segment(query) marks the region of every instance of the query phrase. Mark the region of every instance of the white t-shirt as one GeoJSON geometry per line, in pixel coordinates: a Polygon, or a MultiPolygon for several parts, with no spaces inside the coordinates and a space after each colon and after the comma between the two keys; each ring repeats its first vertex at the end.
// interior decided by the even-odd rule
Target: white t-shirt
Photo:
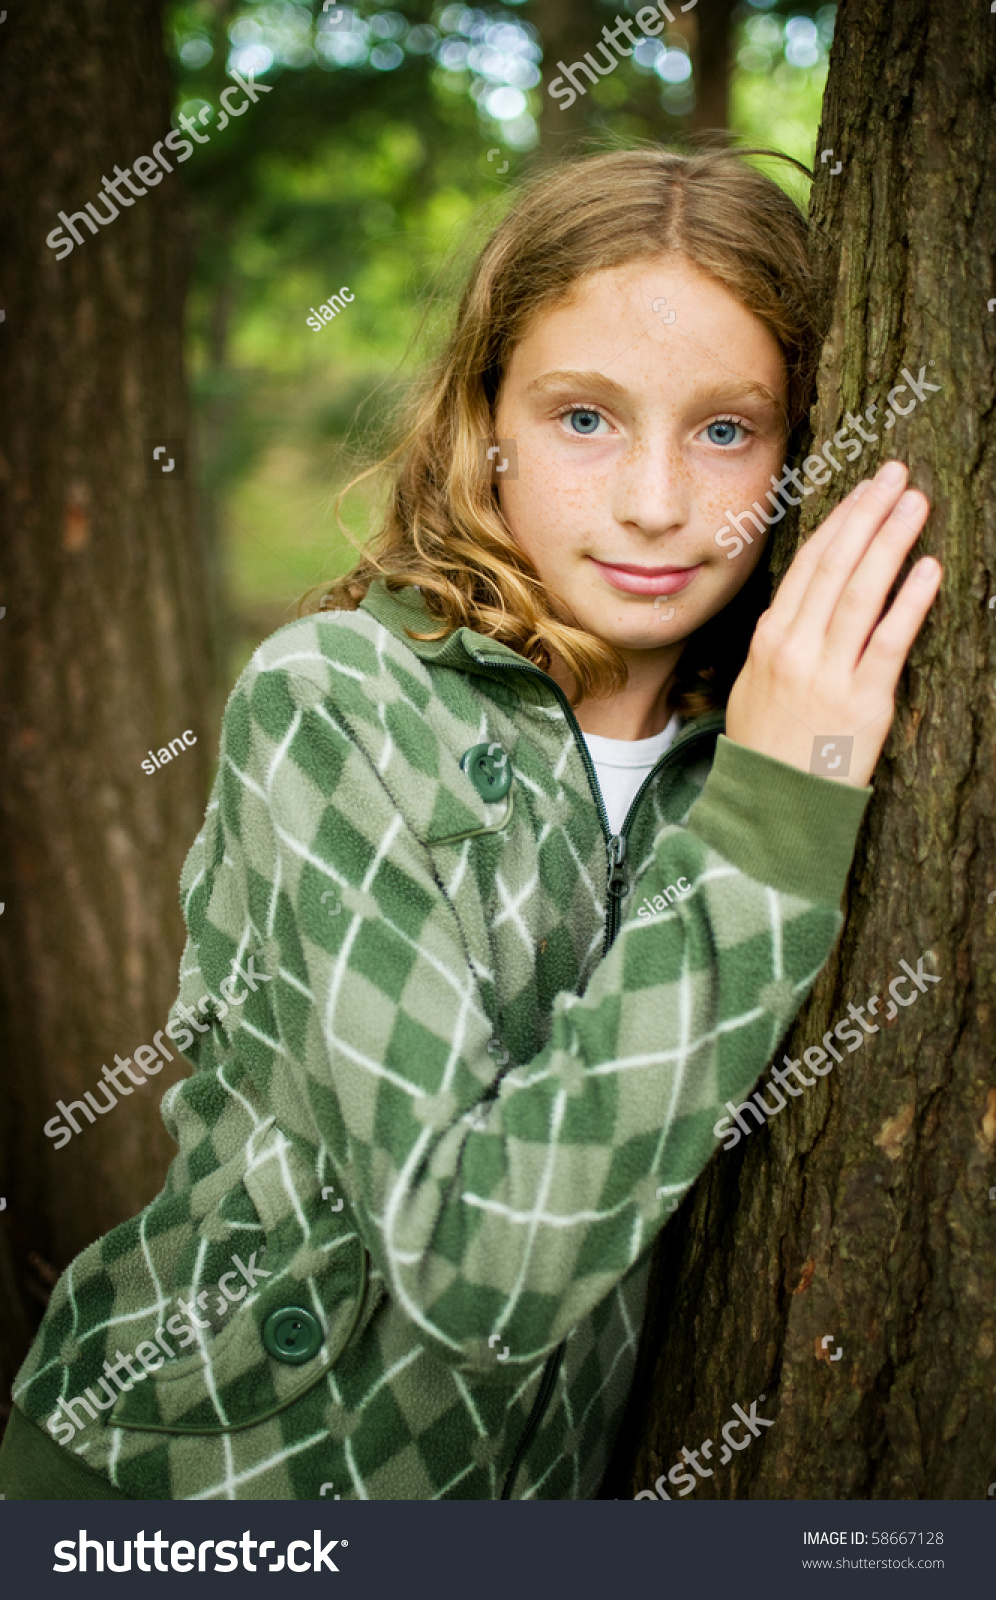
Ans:
{"type": "Polygon", "coordinates": [[[584,733],[585,741],[595,768],[611,831],[616,835],[621,829],[630,805],[649,773],[673,742],[680,729],[680,719],[676,712],[662,732],[647,739],[631,741],[584,733]]]}

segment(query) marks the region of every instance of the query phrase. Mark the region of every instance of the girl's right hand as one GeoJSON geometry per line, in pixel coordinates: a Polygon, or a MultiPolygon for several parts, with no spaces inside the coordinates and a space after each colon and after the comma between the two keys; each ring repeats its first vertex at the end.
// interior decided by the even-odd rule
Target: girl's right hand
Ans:
{"type": "Polygon", "coordinates": [[[913,568],[884,617],[881,612],[887,595],[931,508],[925,494],[915,490],[903,493],[908,468],[891,460],[872,479],[861,482],[798,552],[767,611],[759,618],[744,668],[730,690],[725,733],[732,740],[805,771],[860,787],[868,785],[892,722],[897,681],[913,641],[938,590],[944,570],[935,558],[925,558],[913,568]],[[854,737],[849,759],[835,773],[830,766],[833,756],[842,756],[841,738],[854,737]]]}

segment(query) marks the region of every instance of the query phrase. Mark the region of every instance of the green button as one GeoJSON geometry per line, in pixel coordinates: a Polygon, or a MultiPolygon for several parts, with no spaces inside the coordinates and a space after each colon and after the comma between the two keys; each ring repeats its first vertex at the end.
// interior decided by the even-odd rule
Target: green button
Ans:
{"type": "Polygon", "coordinates": [[[264,1346],[268,1353],[276,1359],[289,1364],[301,1364],[313,1358],[322,1346],[324,1336],[321,1325],[315,1316],[306,1309],[291,1306],[278,1308],[269,1315],[263,1325],[262,1336],[264,1346]]]}
{"type": "Polygon", "coordinates": [[[476,790],[485,801],[494,802],[502,799],[511,788],[512,772],[508,757],[499,743],[477,744],[461,757],[460,766],[468,775],[476,790]]]}

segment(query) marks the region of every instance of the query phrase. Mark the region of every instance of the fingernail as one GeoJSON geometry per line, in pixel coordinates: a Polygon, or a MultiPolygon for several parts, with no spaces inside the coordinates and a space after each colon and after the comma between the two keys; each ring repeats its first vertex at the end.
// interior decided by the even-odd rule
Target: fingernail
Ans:
{"type": "Polygon", "coordinates": [[[922,509],[922,496],[916,491],[909,490],[902,495],[896,507],[896,513],[913,513],[922,509]]]}
{"type": "Polygon", "coordinates": [[[940,565],[933,558],[925,557],[916,564],[912,575],[915,580],[919,582],[931,581],[935,574],[935,568],[940,565]]]}
{"type": "Polygon", "coordinates": [[[898,461],[889,461],[879,470],[878,477],[880,483],[891,486],[896,485],[904,481],[906,474],[906,467],[898,461]]]}
{"type": "Polygon", "coordinates": [[[868,480],[861,480],[856,486],[852,492],[852,499],[856,500],[858,498],[863,494],[868,486],[868,480]]]}

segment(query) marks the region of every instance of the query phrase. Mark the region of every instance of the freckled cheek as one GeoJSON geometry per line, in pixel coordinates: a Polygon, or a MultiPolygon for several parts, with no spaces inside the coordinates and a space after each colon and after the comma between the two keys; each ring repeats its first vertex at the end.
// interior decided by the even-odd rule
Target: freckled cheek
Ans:
{"type": "Polygon", "coordinates": [[[764,463],[751,472],[749,479],[745,484],[745,493],[749,490],[751,500],[762,497],[774,487],[771,480],[773,476],[777,483],[783,459],[783,452],[771,452],[764,463]]]}
{"type": "Polygon", "coordinates": [[[700,496],[698,504],[701,522],[708,529],[719,530],[726,519],[726,507],[733,504],[727,491],[714,490],[700,496]]]}
{"type": "Polygon", "coordinates": [[[690,525],[698,532],[705,535],[721,528],[726,518],[727,507],[735,508],[742,495],[746,480],[744,476],[735,477],[731,474],[698,473],[690,471],[680,473],[675,472],[675,488],[682,494],[690,525]]]}
{"type": "Polygon", "coordinates": [[[540,477],[533,483],[521,477],[517,480],[504,485],[500,491],[500,501],[506,520],[517,543],[531,558],[542,566],[550,559],[574,551],[583,542],[588,519],[584,516],[583,507],[575,505],[570,496],[559,492],[540,477]]]}
{"type": "Polygon", "coordinates": [[[531,447],[529,441],[518,441],[518,476],[501,486],[500,497],[502,508],[516,536],[523,541],[538,540],[549,545],[553,534],[561,544],[564,536],[582,536],[590,527],[593,513],[604,497],[605,484],[590,474],[578,475],[556,449],[531,447]]]}
{"type": "Polygon", "coordinates": [[[764,497],[772,487],[771,478],[773,474],[777,482],[782,460],[782,452],[772,452],[765,462],[744,467],[721,483],[712,482],[701,488],[697,497],[700,513],[718,529],[727,519],[727,514],[730,510],[738,514],[757,500],[764,501],[764,497]]]}

